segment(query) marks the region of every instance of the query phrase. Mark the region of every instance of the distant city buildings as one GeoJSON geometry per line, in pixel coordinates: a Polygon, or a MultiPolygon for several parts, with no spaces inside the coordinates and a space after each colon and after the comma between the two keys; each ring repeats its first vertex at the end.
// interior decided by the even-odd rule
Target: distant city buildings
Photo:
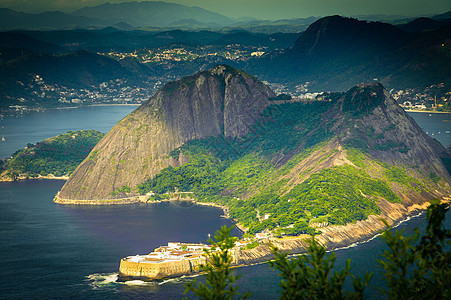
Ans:
{"type": "MultiPolygon", "coordinates": [[[[210,63],[220,62],[226,60],[238,62],[244,62],[254,57],[260,57],[269,51],[264,47],[245,46],[237,44],[231,44],[224,46],[205,45],[201,46],[170,46],[151,49],[143,49],[130,52],[120,52],[114,51],[98,54],[107,56],[119,61],[133,59],[144,65],[163,67],[157,74],[147,74],[139,85],[130,83],[125,79],[116,79],[93,86],[77,89],[68,87],[62,84],[50,84],[39,74],[33,74],[29,81],[22,80],[17,82],[24,92],[19,96],[4,96],[11,104],[8,109],[17,110],[25,110],[29,108],[63,105],[122,104],[140,104],[147,100],[167,82],[179,79],[181,74],[177,70],[192,62],[194,69],[202,67],[205,62],[197,67],[196,62],[209,58],[213,59],[210,63]]],[[[398,90],[390,90],[391,95],[404,109],[451,111],[451,92],[446,90],[445,84],[441,83],[423,89],[417,88],[410,88],[398,90]]],[[[294,86],[288,87],[283,84],[275,82],[265,82],[277,95],[285,94],[299,100],[324,100],[329,93],[311,90],[311,86],[316,82],[302,82],[294,86]]]]}

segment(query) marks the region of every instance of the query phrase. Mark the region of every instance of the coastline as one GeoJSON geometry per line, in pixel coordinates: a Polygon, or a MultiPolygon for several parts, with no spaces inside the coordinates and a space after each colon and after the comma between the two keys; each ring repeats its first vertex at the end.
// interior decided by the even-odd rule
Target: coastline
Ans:
{"type": "MultiPolygon", "coordinates": [[[[59,197],[59,192],[54,196],[53,202],[57,204],[68,205],[122,205],[140,203],[144,203],[148,204],[168,202],[177,201],[187,201],[192,203],[196,205],[214,207],[222,209],[223,213],[222,217],[230,219],[229,210],[227,206],[226,206],[211,202],[199,202],[195,199],[191,198],[179,198],[181,197],[165,199],[151,201],[148,196],[144,195],[134,196],[122,198],[114,199],[85,200],[75,199],[66,199],[59,197]]],[[[236,228],[238,229],[244,234],[247,230],[245,227],[236,222],[236,220],[232,220],[236,228]]]]}
{"type": "MultiPolygon", "coordinates": [[[[374,239],[387,229],[381,219],[385,219],[391,228],[396,228],[400,224],[424,213],[429,205],[429,199],[424,198],[418,199],[412,199],[405,197],[403,203],[392,203],[380,198],[378,204],[381,209],[381,215],[370,215],[367,219],[344,225],[331,225],[320,228],[321,234],[315,236],[315,239],[329,251],[334,251],[356,246],[360,244],[368,242],[374,239]]],[[[271,243],[281,251],[286,252],[290,255],[297,255],[306,253],[308,244],[306,240],[310,238],[306,233],[301,236],[276,238],[269,237],[257,239],[259,243],[257,247],[250,249],[243,249],[238,246],[232,249],[233,260],[232,265],[235,267],[242,267],[264,263],[274,258],[268,243],[271,243]]],[[[79,200],[61,199],[56,195],[53,201],[58,204],[69,205],[118,205],[144,203],[147,204],[167,202],[186,201],[199,205],[221,208],[224,213],[224,217],[230,218],[227,207],[219,204],[208,202],[198,202],[191,197],[187,198],[181,198],[180,194],[174,193],[169,195],[169,199],[163,199],[155,201],[149,199],[151,195],[135,196],[130,196],[126,198],[98,200],[79,200]]],[[[168,278],[186,275],[190,275],[192,273],[173,273],[169,269],[163,272],[162,278],[168,278]]],[[[447,195],[443,195],[439,198],[444,202],[450,204],[451,202],[451,194],[447,195]]],[[[237,228],[244,232],[247,230],[233,219],[237,228]]],[[[141,276],[145,276],[139,280],[151,280],[156,279],[151,276],[147,278],[145,274],[141,276]]],[[[136,266],[128,266],[128,271],[134,270],[136,266]]]]}
{"type": "Polygon", "coordinates": [[[70,106],[62,106],[40,107],[26,107],[22,109],[11,108],[0,110],[0,113],[11,113],[32,112],[42,112],[48,110],[56,110],[75,109],[85,107],[91,107],[112,106],[138,106],[142,104],[134,103],[101,103],[97,104],[89,104],[70,106]]]}
{"type": "MultiPolygon", "coordinates": [[[[381,205],[382,212],[380,216],[371,215],[367,220],[360,221],[342,226],[331,226],[320,228],[325,229],[322,234],[315,236],[316,240],[325,247],[327,251],[333,251],[356,246],[359,244],[368,242],[379,236],[382,231],[386,229],[385,225],[381,221],[382,217],[390,224],[391,228],[395,228],[402,223],[422,214],[429,204],[429,202],[417,203],[412,203],[406,206],[398,203],[391,203],[381,200],[379,204],[381,205]]],[[[191,258],[185,258],[169,260],[167,262],[153,263],[142,259],[140,255],[136,255],[137,260],[131,256],[121,259],[119,271],[119,276],[122,276],[123,280],[140,280],[149,281],[195,274],[199,269],[194,270],[192,267],[193,262],[191,258]],[[160,264],[165,264],[162,268],[160,264]]],[[[298,255],[306,252],[308,244],[309,235],[304,234],[296,237],[272,238],[259,239],[259,245],[251,249],[244,249],[238,245],[231,249],[230,252],[233,258],[232,267],[242,267],[265,263],[274,258],[271,250],[268,244],[271,243],[281,251],[286,252],[291,255],[298,255]]],[[[213,203],[204,203],[203,206],[207,206],[222,207],[213,203]]],[[[449,197],[442,197],[443,201],[450,203],[451,198],[449,197]]],[[[155,250],[150,255],[154,255],[155,251],[162,251],[160,250],[155,250]]],[[[198,265],[195,261],[193,265],[198,265]]],[[[199,256],[195,256],[197,260],[199,256]]]]}
{"type": "Polygon", "coordinates": [[[42,179],[49,180],[62,180],[67,181],[69,178],[69,176],[58,176],[48,175],[46,176],[38,175],[38,177],[19,176],[19,177],[14,180],[6,176],[0,177],[0,182],[11,182],[29,180],[44,180],[42,179]]]}
{"type": "Polygon", "coordinates": [[[116,104],[112,103],[106,103],[104,104],[101,103],[97,104],[92,104],[81,106],[79,107],[94,107],[111,106],[139,106],[142,104],[134,103],[120,103],[116,104]]]}
{"type": "Polygon", "coordinates": [[[139,203],[150,203],[152,202],[148,202],[141,197],[128,197],[124,198],[112,199],[84,200],[77,200],[60,198],[59,196],[59,192],[58,192],[53,199],[53,202],[57,204],[68,205],[121,205],[139,203]]]}
{"type": "MultiPolygon", "coordinates": [[[[386,228],[381,219],[385,219],[392,228],[393,228],[415,216],[419,215],[425,211],[429,205],[429,201],[419,204],[413,203],[407,206],[401,204],[385,202],[381,206],[382,212],[379,216],[371,215],[365,220],[355,222],[344,225],[333,225],[321,228],[321,234],[314,237],[318,242],[325,247],[327,251],[333,251],[368,242],[377,237],[386,228]]],[[[265,262],[272,259],[272,253],[267,243],[262,243],[257,247],[252,249],[236,251],[235,262],[238,265],[247,265],[265,262]]],[[[270,242],[282,251],[287,252],[291,255],[295,255],[305,253],[307,245],[305,241],[310,235],[301,235],[296,237],[274,238],[265,239],[264,242],[270,242]]],[[[451,201],[451,196],[442,197],[441,200],[449,204],[451,201]]]]}
{"type": "Polygon", "coordinates": [[[405,109],[403,108],[405,112],[413,112],[428,113],[445,114],[451,114],[451,112],[441,111],[437,111],[421,110],[415,110],[405,109]]]}
{"type": "MultiPolygon", "coordinates": [[[[391,203],[381,199],[379,204],[381,211],[381,215],[370,215],[367,219],[344,225],[331,225],[320,228],[322,233],[316,236],[317,241],[321,244],[326,247],[327,251],[333,251],[339,249],[346,248],[356,244],[367,242],[373,239],[386,229],[384,224],[381,219],[386,220],[391,227],[396,227],[401,223],[425,211],[429,205],[429,201],[419,203],[411,202],[405,204],[391,203]]],[[[271,242],[281,250],[293,254],[298,254],[305,253],[307,244],[304,240],[309,237],[307,234],[294,237],[274,238],[265,238],[260,245],[253,249],[239,250],[235,250],[235,265],[247,265],[264,262],[268,260],[272,259],[272,253],[266,242],[271,242]]],[[[176,198],[153,201],[149,201],[149,196],[135,196],[117,199],[93,200],[75,200],[58,198],[58,193],[52,201],[58,204],[71,205],[117,205],[141,203],[145,203],[149,204],[176,201],[189,201],[197,205],[216,207],[223,210],[225,218],[230,218],[227,206],[225,206],[210,202],[199,202],[192,198],[186,199],[176,198]]],[[[245,228],[234,220],[235,226],[244,233],[247,232],[245,228]]],[[[451,195],[441,197],[441,200],[447,203],[451,203],[451,195]]]]}

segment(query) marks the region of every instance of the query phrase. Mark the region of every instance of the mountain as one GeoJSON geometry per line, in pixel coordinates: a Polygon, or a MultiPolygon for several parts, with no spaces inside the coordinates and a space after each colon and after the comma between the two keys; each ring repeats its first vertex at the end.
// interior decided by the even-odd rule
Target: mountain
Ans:
{"type": "Polygon", "coordinates": [[[293,85],[306,82],[313,83],[312,88],[318,90],[346,90],[360,82],[365,82],[377,79],[388,86],[397,88],[418,87],[424,87],[447,81],[450,77],[450,69],[451,61],[445,50],[450,47],[446,41],[451,37],[448,25],[431,32],[408,33],[393,25],[379,22],[369,22],[338,16],[329,16],[321,19],[312,24],[299,38],[291,49],[281,52],[276,52],[259,59],[255,60],[243,69],[258,75],[271,82],[282,82],[293,85]],[[410,65],[415,65],[417,72],[412,72],[410,65]]]}
{"type": "Polygon", "coordinates": [[[192,7],[171,3],[148,1],[140,2],[126,2],[118,4],[105,3],[94,7],[84,7],[70,14],[57,11],[50,11],[36,14],[20,12],[5,8],[0,8],[0,27],[4,30],[21,30],[25,29],[40,30],[50,30],[82,28],[87,29],[108,27],[118,24],[126,24],[127,30],[130,27],[177,27],[181,25],[204,25],[210,27],[215,27],[232,24],[233,20],[225,16],[197,7],[192,7]]]}
{"type": "Polygon", "coordinates": [[[207,71],[167,84],[147,102],[117,124],[95,148],[88,158],[77,169],[61,191],[60,197],[72,199],[101,199],[110,197],[112,192],[125,185],[134,186],[141,183],[147,178],[151,178],[164,168],[170,166],[178,166],[187,160],[183,155],[174,158],[169,155],[171,151],[188,141],[222,134],[227,137],[239,137],[248,133],[250,125],[254,123],[266,106],[268,98],[275,96],[271,90],[246,73],[225,65],[220,65],[207,71]]]}
{"type": "Polygon", "coordinates": [[[442,20],[438,21],[430,18],[422,17],[414,20],[406,24],[398,25],[399,28],[407,32],[414,32],[429,31],[438,29],[443,26],[450,23],[449,19],[445,21],[446,20],[442,20]]]}
{"type": "Polygon", "coordinates": [[[449,11],[442,14],[439,14],[432,17],[435,20],[444,20],[451,19],[451,11],[449,11]]]}
{"type": "Polygon", "coordinates": [[[56,11],[52,12],[46,12],[35,14],[20,12],[5,8],[0,8],[0,27],[3,30],[30,29],[39,30],[80,28],[97,27],[104,27],[111,23],[94,18],[88,18],[81,16],[75,16],[56,11]]]}
{"type": "Polygon", "coordinates": [[[355,55],[365,55],[361,59],[367,59],[367,57],[387,48],[387,47],[395,47],[401,43],[405,38],[405,34],[394,26],[385,23],[360,21],[352,18],[345,18],[338,16],[333,16],[320,19],[314,23],[299,37],[294,46],[293,51],[299,55],[310,56],[316,56],[331,54],[330,47],[333,44],[333,54],[341,56],[352,53],[353,58],[351,62],[362,63],[355,55]]]}
{"type": "Polygon", "coordinates": [[[125,24],[119,24],[101,29],[84,30],[86,29],[68,30],[44,31],[15,31],[18,33],[33,37],[39,40],[49,42],[73,51],[78,50],[88,50],[94,52],[125,51],[132,51],[145,48],[147,49],[176,44],[184,44],[184,46],[209,45],[224,45],[225,43],[238,44],[242,46],[251,46],[266,47],[270,50],[280,49],[290,47],[299,37],[299,33],[285,33],[265,34],[249,33],[241,31],[233,31],[225,33],[205,30],[195,31],[173,30],[155,31],[133,30],[125,24]]]}
{"type": "Polygon", "coordinates": [[[102,203],[102,199],[118,199],[151,193],[150,201],[166,197],[181,197],[180,192],[189,192],[200,202],[211,202],[228,207],[230,216],[252,234],[268,229],[278,235],[295,235],[314,232],[316,227],[326,224],[341,225],[366,219],[370,216],[423,203],[430,199],[449,195],[451,179],[451,154],[442,145],[425,134],[379,83],[363,84],[354,87],[345,93],[328,94],[323,101],[276,100],[273,92],[252,76],[226,65],[221,65],[201,73],[167,84],[148,101],[121,121],[104,137],[72,175],[54,201],[61,203],[102,203]],[[175,196],[166,193],[180,193],[175,196]]]}
{"type": "Polygon", "coordinates": [[[215,23],[221,25],[234,23],[231,19],[222,15],[197,7],[190,7],[178,4],[155,1],[143,1],[141,2],[127,2],[116,4],[106,3],[92,7],[85,7],[72,13],[72,15],[79,17],[95,18],[116,23],[121,22],[125,22],[135,27],[149,26],[152,27],[163,27],[168,26],[175,22],[190,20],[190,22],[211,23],[215,23]]]}
{"type": "Polygon", "coordinates": [[[26,49],[34,52],[51,53],[57,53],[65,51],[63,48],[53,44],[39,40],[27,35],[21,33],[15,32],[0,32],[0,48],[21,49],[26,49]]]}
{"type": "Polygon", "coordinates": [[[21,57],[2,65],[1,76],[4,79],[8,77],[24,79],[29,74],[38,74],[51,84],[61,84],[73,88],[81,88],[118,78],[126,78],[133,79],[133,75],[116,61],[107,57],[84,51],[80,51],[71,53],[59,55],[33,54],[21,57]]]}
{"type": "MultiPolygon", "coordinates": [[[[0,108],[6,108],[12,105],[25,105],[31,107],[35,106],[42,107],[61,105],[58,101],[64,94],[69,95],[75,91],[64,90],[89,88],[111,80],[119,79],[131,86],[135,84],[141,84],[145,66],[140,65],[139,69],[135,70],[122,65],[115,60],[93,53],[82,51],[61,54],[59,53],[49,54],[13,49],[3,51],[1,58],[3,59],[0,70],[0,108]],[[58,95],[57,91],[64,92],[58,95]]],[[[82,97],[74,95],[70,98],[82,97]]]]}

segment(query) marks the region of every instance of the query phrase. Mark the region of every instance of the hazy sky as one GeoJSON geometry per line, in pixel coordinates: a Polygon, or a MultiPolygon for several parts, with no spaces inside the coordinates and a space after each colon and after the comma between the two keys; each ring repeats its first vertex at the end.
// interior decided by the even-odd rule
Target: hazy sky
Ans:
{"type": "MultiPolygon", "coordinates": [[[[451,10],[451,0],[167,0],[163,2],[172,2],[192,6],[197,6],[232,17],[240,17],[247,16],[262,19],[273,19],[292,18],[314,16],[323,16],[337,14],[349,16],[363,14],[377,14],[417,16],[442,13],[451,10]]],[[[92,6],[107,2],[107,0],[0,0],[0,7],[5,7],[20,11],[29,12],[40,12],[48,10],[57,10],[69,12],[84,6],[92,6]]],[[[110,3],[131,2],[134,0],[109,0],[110,3]]]]}

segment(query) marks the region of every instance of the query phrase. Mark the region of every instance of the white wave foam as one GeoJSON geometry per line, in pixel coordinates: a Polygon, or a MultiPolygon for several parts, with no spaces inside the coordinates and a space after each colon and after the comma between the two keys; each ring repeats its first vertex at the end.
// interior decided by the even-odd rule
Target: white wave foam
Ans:
{"type": "Polygon", "coordinates": [[[112,273],[104,274],[96,273],[87,276],[87,279],[99,284],[108,284],[114,282],[116,282],[118,278],[118,273],[112,273]]]}
{"type": "Polygon", "coordinates": [[[130,280],[128,281],[121,282],[121,284],[129,285],[133,286],[142,285],[148,284],[149,283],[141,280],[130,280]]]}
{"type": "Polygon", "coordinates": [[[399,222],[394,226],[391,228],[396,228],[402,224],[403,223],[409,221],[414,218],[416,218],[420,216],[426,212],[424,211],[422,211],[415,215],[410,216],[409,215],[406,219],[402,220],[399,222]]]}
{"type": "Polygon", "coordinates": [[[120,285],[133,286],[156,286],[165,284],[170,283],[178,283],[187,279],[191,277],[198,276],[198,274],[194,275],[187,276],[183,276],[179,278],[173,278],[167,279],[160,281],[148,281],[138,280],[118,281],[119,275],[118,273],[97,273],[86,276],[86,280],[93,289],[107,288],[116,287],[120,285]]]}
{"type": "Polygon", "coordinates": [[[332,252],[340,250],[345,250],[347,249],[356,247],[361,244],[367,243],[371,241],[381,235],[380,233],[379,233],[366,240],[359,242],[352,243],[351,245],[337,248],[332,250],[326,251],[328,252],[332,252]]]}
{"type": "Polygon", "coordinates": [[[98,273],[97,273],[86,276],[87,279],[86,279],[93,288],[94,289],[100,288],[117,284],[118,274],[119,273],[102,273],[104,274],[98,273]]]}

